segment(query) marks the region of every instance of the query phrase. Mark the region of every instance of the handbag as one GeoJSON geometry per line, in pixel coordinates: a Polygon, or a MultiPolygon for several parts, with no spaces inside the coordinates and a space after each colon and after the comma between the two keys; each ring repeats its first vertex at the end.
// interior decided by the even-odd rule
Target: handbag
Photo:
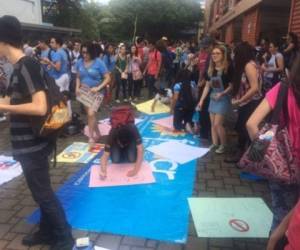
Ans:
{"type": "Polygon", "coordinates": [[[127,80],[128,78],[128,74],[126,72],[122,72],[121,75],[121,79],[127,80]]]}
{"type": "Polygon", "coordinates": [[[293,151],[289,137],[287,125],[288,121],[287,99],[288,93],[288,86],[286,83],[282,82],[278,93],[276,105],[271,116],[270,122],[267,122],[258,133],[258,137],[253,141],[248,149],[242,157],[238,164],[240,168],[248,172],[267,178],[267,179],[285,184],[295,184],[299,183],[299,170],[300,166],[297,158],[293,155],[293,151]],[[284,117],[284,122],[280,122],[283,113],[284,117]]]}
{"type": "Polygon", "coordinates": [[[141,71],[139,70],[135,71],[134,72],[133,70],[132,75],[134,81],[141,80],[143,79],[143,75],[141,71]]]}

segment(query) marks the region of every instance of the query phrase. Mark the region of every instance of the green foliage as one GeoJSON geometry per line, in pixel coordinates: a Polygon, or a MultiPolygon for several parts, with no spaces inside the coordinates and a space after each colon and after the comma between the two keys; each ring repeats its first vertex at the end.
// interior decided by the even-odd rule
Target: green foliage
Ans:
{"type": "Polygon", "coordinates": [[[200,8],[200,4],[198,0],[111,0],[109,5],[103,5],[92,2],[91,3],[84,0],[57,0],[57,12],[53,19],[55,25],[77,28],[81,28],[83,38],[88,39],[103,39],[116,42],[121,40],[126,41],[130,41],[134,33],[135,21],[137,18],[137,35],[155,39],[165,36],[172,38],[182,38],[182,32],[197,29],[199,21],[203,18],[203,14],[200,8]]]}

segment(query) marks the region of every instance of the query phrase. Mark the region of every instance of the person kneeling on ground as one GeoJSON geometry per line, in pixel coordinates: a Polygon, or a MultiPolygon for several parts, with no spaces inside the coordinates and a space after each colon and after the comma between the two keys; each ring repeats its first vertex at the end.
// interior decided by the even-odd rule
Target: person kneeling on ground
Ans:
{"type": "Polygon", "coordinates": [[[104,154],[101,159],[101,165],[100,178],[104,180],[107,176],[107,167],[108,159],[111,158],[112,163],[116,164],[125,163],[134,163],[134,168],[127,173],[127,176],[130,177],[137,175],[141,167],[143,160],[143,149],[142,140],[137,128],[134,124],[128,124],[116,128],[112,128],[108,136],[104,154]]]}
{"type": "Polygon", "coordinates": [[[171,104],[173,93],[172,95],[172,90],[168,88],[162,88],[160,89],[159,89],[157,94],[155,96],[154,101],[152,105],[151,110],[153,112],[155,112],[155,107],[158,101],[162,103],[162,104],[169,105],[171,104]]]}

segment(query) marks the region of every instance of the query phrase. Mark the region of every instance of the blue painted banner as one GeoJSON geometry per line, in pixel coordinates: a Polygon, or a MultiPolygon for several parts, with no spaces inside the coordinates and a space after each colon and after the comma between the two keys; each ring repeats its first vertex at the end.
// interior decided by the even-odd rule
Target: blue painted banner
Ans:
{"type": "MultiPolygon", "coordinates": [[[[141,237],[150,239],[182,243],[186,242],[188,231],[189,209],[187,198],[191,197],[194,183],[196,168],[196,160],[183,165],[167,160],[156,158],[152,153],[145,151],[145,158],[153,168],[156,183],[152,184],[131,186],[100,188],[88,188],[90,167],[94,164],[92,162],[73,175],[59,190],[57,194],[62,203],[67,215],[68,220],[72,227],[76,229],[117,234],[136,237],[141,237]]],[[[198,145],[197,140],[191,135],[180,134],[174,135],[153,124],[151,120],[165,117],[162,115],[146,116],[143,122],[137,125],[143,138],[145,148],[170,140],[177,140],[192,145],[198,145]]],[[[37,211],[29,217],[29,221],[34,223],[38,222],[39,216],[39,212],[37,211]]]]}

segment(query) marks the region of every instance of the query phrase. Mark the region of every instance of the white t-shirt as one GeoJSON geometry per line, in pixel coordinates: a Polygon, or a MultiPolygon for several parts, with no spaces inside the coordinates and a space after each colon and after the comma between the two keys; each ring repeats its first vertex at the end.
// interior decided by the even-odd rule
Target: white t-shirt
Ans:
{"type": "MultiPolygon", "coordinates": [[[[277,52],[274,56],[273,53],[270,59],[267,63],[267,68],[270,69],[276,69],[278,66],[278,60],[281,59],[283,60],[283,55],[281,53],[277,52]],[[276,59],[277,61],[277,67],[276,64],[276,59]]],[[[274,74],[273,72],[266,72],[264,75],[264,76],[269,78],[273,78],[274,74]]]]}
{"type": "Polygon", "coordinates": [[[167,88],[168,89],[164,89],[167,91],[166,96],[161,96],[158,92],[155,96],[155,100],[158,101],[162,102],[164,104],[169,104],[171,101],[172,95],[173,97],[172,90],[167,88]]]}
{"type": "Polygon", "coordinates": [[[76,64],[80,56],[80,52],[78,52],[74,50],[71,52],[70,51],[70,55],[72,59],[72,63],[71,72],[75,74],[76,72],[77,74],[76,68],[76,64]]]}

